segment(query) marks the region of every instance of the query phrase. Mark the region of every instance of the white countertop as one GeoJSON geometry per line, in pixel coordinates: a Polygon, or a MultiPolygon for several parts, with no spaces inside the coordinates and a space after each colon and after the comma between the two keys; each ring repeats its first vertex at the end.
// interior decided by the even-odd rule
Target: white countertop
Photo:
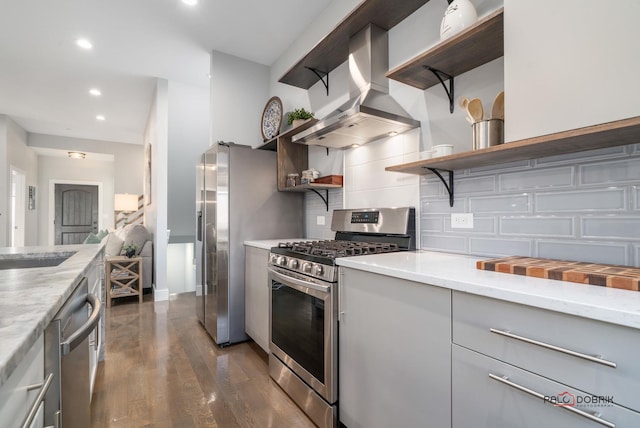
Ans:
{"type": "Polygon", "coordinates": [[[41,335],[87,271],[91,261],[97,256],[104,244],[87,244],[43,247],[0,248],[0,258],[24,258],[62,252],[77,252],[58,266],[0,270],[0,387],[5,382],[31,347],[41,335]]]}
{"type": "Polygon", "coordinates": [[[608,288],[604,287],[480,270],[476,268],[476,261],[488,259],[454,254],[419,250],[415,252],[403,252],[342,258],[336,259],[338,265],[351,268],[399,278],[508,301],[580,316],[635,328],[640,328],[640,292],[608,288]]]}
{"type": "Polygon", "coordinates": [[[289,242],[306,241],[310,239],[304,238],[283,238],[281,239],[259,240],[250,240],[244,241],[244,245],[268,250],[274,247],[278,246],[279,243],[284,242],[289,242]]]}

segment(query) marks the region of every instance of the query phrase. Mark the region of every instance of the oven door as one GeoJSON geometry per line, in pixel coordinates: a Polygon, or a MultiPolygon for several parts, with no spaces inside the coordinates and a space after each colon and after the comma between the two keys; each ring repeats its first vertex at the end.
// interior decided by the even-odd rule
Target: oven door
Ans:
{"type": "Polygon", "coordinates": [[[270,349],[273,354],[327,401],[331,404],[337,402],[337,295],[334,291],[335,285],[276,267],[270,265],[269,270],[270,296],[270,349]]]}

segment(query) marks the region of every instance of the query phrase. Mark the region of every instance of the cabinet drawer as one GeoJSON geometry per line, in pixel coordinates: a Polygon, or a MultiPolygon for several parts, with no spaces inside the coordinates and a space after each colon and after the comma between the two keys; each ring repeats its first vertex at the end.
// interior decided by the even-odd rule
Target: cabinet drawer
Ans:
{"type": "Polygon", "coordinates": [[[605,397],[597,399],[590,395],[470,350],[454,345],[452,349],[452,428],[483,428],[508,427],[529,428],[552,427],[572,428],[605,427],[640,427],[640,414],[608,402],[605,397]],[[592,420],[586,415],[575,414],[572,410],[578,410],[597,417],[600,421],[592,420]],[[554,405],[552,397],[563,402],[566,406],[554,405]],[[526,388],[528,392],[518,388],[526,388]],[[499,379],[491,378],[490,374],[499,379]]]}
{"type": "Polygon", "coordinates": [[[452,339],[454,343],[565,384],[600,396],[612,396],[615,403],[640,411],[640,368],[637,360],[640,353],[640,330],[615,325],[570,315],[458,292],[453,292],[453,312],[452,339]],[[603,364],[606,362],[614,363],[615,367],[603,364]]]}

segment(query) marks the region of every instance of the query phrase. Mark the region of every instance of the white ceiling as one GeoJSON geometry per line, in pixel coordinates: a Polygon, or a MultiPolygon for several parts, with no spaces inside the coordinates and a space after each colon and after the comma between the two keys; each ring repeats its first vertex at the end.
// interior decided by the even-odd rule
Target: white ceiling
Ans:
{"type": "Polygon", "coordinates": [[[199,0],[198,6],[190,7],[176,0],[0,0],[0,114],[7,114],[28,132],[140,144],[153,97],[156,77],[197,86],[208,87],[209,51],[216,50],[270,66],[331,0],[316,0],[305,2],[294,0],[199,0]],[[93,50],[85,51],[75,45],[75,40],[81,36],[93,42],[93,50]],[[94,86],[102,91],[102,97],[92,97],[88,92],[94,86]],[[94,117],[100,113],[107,119],[100,123],[94,117]]]}

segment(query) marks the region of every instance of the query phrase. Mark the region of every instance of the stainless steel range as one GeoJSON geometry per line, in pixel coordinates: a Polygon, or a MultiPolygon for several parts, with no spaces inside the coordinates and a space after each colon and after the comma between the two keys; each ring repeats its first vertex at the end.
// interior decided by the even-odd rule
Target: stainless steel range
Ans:
{"type": "Polygon", "coordinates": [[[294,242],[281,243],[271,249],[269,258],[270,304],[270,350],[269,367],[271,376],[307,414],[314,423],[321,427],[336,427],[338,422],[338,269],[335,263],[335,258],[411,250],[416,248],[415,217],[415,208],[384,208],[378,209],[334,210],[330,229],[336,232],[335,240],[294,242]]]}

